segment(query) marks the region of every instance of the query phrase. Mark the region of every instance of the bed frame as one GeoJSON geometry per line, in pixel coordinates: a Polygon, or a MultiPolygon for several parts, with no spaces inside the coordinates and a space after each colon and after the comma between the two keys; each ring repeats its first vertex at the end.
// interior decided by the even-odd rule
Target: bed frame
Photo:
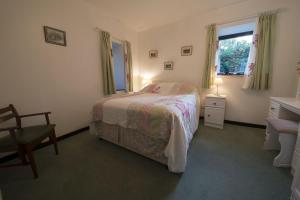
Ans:
{"type": "Polygon", "coordinates": [[[167,158],[164,154],[164,151],[168,143],[168,141],[161,139],[150,137],[142,132],[132,129],[126,128],[116,125],[112,125],[101,122],[95,122],[91,125],[90,130],[92,134],[96,134],[100,138],[135,152],[141,155],[156,161],[162,164],[167,165],[167,158]]]}

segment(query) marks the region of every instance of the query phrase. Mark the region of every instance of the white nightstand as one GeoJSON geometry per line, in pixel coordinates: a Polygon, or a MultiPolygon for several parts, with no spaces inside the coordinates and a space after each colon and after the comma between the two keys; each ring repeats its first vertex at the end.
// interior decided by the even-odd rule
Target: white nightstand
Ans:
{"type": "Polygon", "coordinates": [[[216,95],[210,94],[206,96],[205,102],[204,121],[205,126],[209,126],[222,129],[223,127],[224,122],[225,106],[226,96],[222,95],[218,96],[216,95]]]}

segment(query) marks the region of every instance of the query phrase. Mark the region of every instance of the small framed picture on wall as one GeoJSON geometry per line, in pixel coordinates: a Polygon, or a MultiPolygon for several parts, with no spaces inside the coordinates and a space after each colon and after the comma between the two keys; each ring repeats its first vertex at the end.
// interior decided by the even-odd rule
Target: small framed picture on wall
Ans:
{"type": "Polygon", "coordinates": [[[193,46],[183,46],[181,49],[181,56],[191,56],[192,54],[193,46]]]}
{"type": "Polygon", "coordinates": [[[57,45],[66,46],[66,32],[61,30],[46,26],[44,26],[44,30],[45,42],[57,45]]]}
{"type": "Polygon", "coordinates": [[[173,70],[173,65],[174,65],[173,61],[167,61],[165,62],[164,63],[164,70],[173,70]]]}
{"type": "Polygon", "coordinates": [[[150,50],[149,53],[149,58],[157,58],[158,56],[158,50],[150,50]]]}

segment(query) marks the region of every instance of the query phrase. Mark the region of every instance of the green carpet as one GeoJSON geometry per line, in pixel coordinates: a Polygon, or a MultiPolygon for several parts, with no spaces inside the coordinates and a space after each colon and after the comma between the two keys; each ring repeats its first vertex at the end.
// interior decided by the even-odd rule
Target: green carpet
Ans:
{"type": "Polygon", "coordinates": [[[96,137],[84,132],[59,142],[60,156],[55,156],[52,146],[41,149],[35,152],[40,178],[34,181],[29,167],[0,168],[0,186],[5,200],[87,200],[102,199],[155,200],[163,199],[172,200],[194,199],[201,200],[282,200],[289,199],[291,180],[290,169],[276,168],[272,166],[272,160],[278,152],[263,151],[264,129],[249,128],[226,124],[223,130],[205,127],[202,122],[191,144],[188,155],[188,163],[185,173],[181,175],[170,173],[165,166],[105,141],[99,141],[96,137]]]}

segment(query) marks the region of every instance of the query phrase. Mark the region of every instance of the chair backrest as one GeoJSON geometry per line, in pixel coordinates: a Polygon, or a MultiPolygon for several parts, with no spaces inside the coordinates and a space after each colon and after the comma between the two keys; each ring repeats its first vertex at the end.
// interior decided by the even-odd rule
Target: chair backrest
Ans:
{"type": "Polygon", "coordinates": [[[15,118],[16,122],[17,128],[21,128],[21,121],[19,117],[19,115],[17,111],[13,105],[11,103],[9,106],[4,108],[0,108],[0,124],[12,119],[15,118]]]}

